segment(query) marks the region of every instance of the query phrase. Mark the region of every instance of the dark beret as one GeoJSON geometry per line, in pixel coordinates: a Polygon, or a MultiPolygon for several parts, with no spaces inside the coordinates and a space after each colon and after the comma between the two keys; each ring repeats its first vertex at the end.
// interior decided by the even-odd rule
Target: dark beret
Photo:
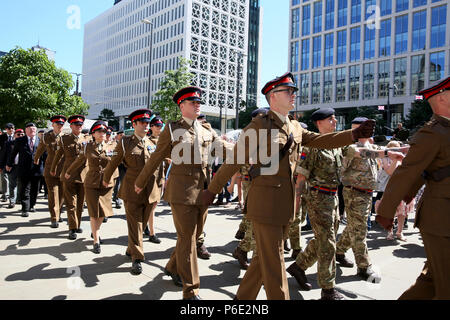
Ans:
{"type": "Polygon", "coordinates": [[[368,120],[368,118],[364,117],[357,117],[352,120],[352,124],[360,124],[368,120]]]}
{"type": "Polygon", "coordinates": [[[316,110],[311,116],[311,120],[314,121],[324,120],[325,119],[333,115],[335,115],[335,110],[331,108],[324,108],[322,109],[316,110]]]}
{"type": "Polygon", "coordinates": [[[251,115],[253,117],[251,118],[255,118],[258,114],[267,114],[269,110],[269,108],[261,108],[254,110],[251,115]]]}

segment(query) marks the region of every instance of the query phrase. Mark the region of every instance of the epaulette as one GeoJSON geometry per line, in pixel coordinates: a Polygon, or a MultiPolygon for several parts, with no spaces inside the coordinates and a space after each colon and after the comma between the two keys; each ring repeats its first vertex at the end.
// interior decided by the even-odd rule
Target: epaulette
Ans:
{"type": "Polygon", "coordinates": [[[211,124],[209,123],[202,123],[201,125],[206,129],[211,130],[209,131],[213,130],[211,124]]]}

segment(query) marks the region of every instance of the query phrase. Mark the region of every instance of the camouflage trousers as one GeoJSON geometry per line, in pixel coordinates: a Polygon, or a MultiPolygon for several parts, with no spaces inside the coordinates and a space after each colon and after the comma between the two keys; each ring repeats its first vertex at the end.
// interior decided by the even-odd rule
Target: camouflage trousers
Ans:
{"type": "MultiPolygon", "coordinates": [[[[246,252],[253,251],[255,250],[256,244],[253,233],[253,230],[251,222],[245,215],[246,211],[244,209],[244,215],[239,227],[239,231],[240,230],[246,233],[245,234],[244,239],[241,240],[238,246],[242,250],[246,252]]],[[[250,181],[242,181],[242,185],[243,199],[247,199],[248,191],[250,187],[250,181]]]]}
{"type": "MultiPolygon", "coordinates": [[[[242,220],[239,226],[239,231],[246,232],[246,231],[251,224],[251,223],[246,217],[244,209],[243,211],[244,215],[242,220]]],[[[242,196],[244,200],[243,202],[245,202],[246,197],[247,199],[248,192],[250,185],[250,181],[242,181],[241,184],[242,192],[242,196]]]]}
{"type": "Polygon", "coordinates": [[[289,226],[288,236],[290,241],[291,247],[294,250],[302,250],[301,239],[300,225],[305,221],[306,217],[306,204],[305,197],[302,197],[302,200],[300,206],[296,209],[295,216],[294,220],[293,221],[289,226]]]}
{"type": "Polygon", "coordinates": [[[345,209],[347,216],[347,224],[336,246],[336,252],[339,254],[344,254],[350,248],[352,248],[355,258],[355,262],[359,268],[367,268],[370,264],[366,240],[367,232],[367,223],[368,217],[371,211],[372,201],[372,195],[353,190],[348,188],[344,188],[343,193],[345,204],[345,209]]]}
{"type": "Polygon", "coordinates": [[[335,258],[336,250],[336,237],[339,225],[338,196],[329,195],[315,191],[310,191],[308,195],[306,203],[309,217],[314,236],[308,243],[306,249],[297,256],[296,261],[297,265],[304,270],[306,270],[317,262],[318,283],[321,288],[326,289],[330,289],[335,287],[336,269],[336,262],[335,258]]]}

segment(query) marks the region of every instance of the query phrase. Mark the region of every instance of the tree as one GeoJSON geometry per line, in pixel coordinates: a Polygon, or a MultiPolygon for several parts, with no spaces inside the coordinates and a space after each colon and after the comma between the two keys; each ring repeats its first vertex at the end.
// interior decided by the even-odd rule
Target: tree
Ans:
{"type": "Polygon", "coordinates": [[[67,116],[75,114],[86,114],[89,107],[79,96],[71,96],[70,91],[74,85],[72,78],[66,70],[56,67],[54,62],[49,61],[44,51],[35,52],[30,49],[27,50],[17,47],[6,55],[0,58],[0,123],[12,122],[18,127],[22,127],[28,122],[33,121],[39,126],[44,127],[51,116],[59,114],[67,116]]]}
{"type": "Polygon", "coordinates": [[[405,127],[411,130],[411,134],[415,132],[427,122],[429,121],[433,113],[430,105],[427,100],[415,100],[411,108],[410,113],[406,116],[405,127]]]}
{"type": "Polygon", "coordinates": [[[115,115],[114,111],[106,108],[100,112],[98,119],[101,120],[108,122],[108,125],[112,127],[116,130],[120,129],[119,128],[119,122],[116,116],[115,115]]]}
{"type": "Polygon", "coordinates": [[[155,95],[155,99],[151,105],[151,109],[162,117],[165,122],[177,119],[182,115],[177,104],[172,100],[175,93],[181,89],[190,85],[194,75],[189,70],[190,62],[184,58],[180,58],[179,63],[179,68],[176,70],[169,70],[165,71],[165,79],[161,82],[159,91],[155,95]]]}
{"type": "Polygon", "coordinates": [[[246,127],[251,121],[252,120],[252,116],[251,115],[253,111],[257,109],[256,105],[248,106],[246,101],[241,101],[241,110],[243,110],[239,112],[239,128],[242,129],[246,127]]]}

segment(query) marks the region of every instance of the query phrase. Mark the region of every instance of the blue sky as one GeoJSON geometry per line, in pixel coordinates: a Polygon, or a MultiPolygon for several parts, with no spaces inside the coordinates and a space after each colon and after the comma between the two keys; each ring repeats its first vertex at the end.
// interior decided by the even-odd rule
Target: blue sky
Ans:
{"type": "MultiPolygon", "coordinates": [[[[0,15],[0,51],[9,51],[15,47],[29,48],[39,42],[41,46],[57,51],[55,61],[58,67],[62,67],[70,72],[82,73],[82,65],[83,39],[84,24],[109,8],[113,5],[114,0],[20,0],[16,1],[2,1],[0,15]],[[74,12],[67,12],[71,6],[77,6],[80,10],[81,28],[69,28],[67,24],[74,12]]],[[[286,72],[288,67],[289,0],[260,0],[263,8],[263,36],[260,87],[273,78],[286,72]]]]}

